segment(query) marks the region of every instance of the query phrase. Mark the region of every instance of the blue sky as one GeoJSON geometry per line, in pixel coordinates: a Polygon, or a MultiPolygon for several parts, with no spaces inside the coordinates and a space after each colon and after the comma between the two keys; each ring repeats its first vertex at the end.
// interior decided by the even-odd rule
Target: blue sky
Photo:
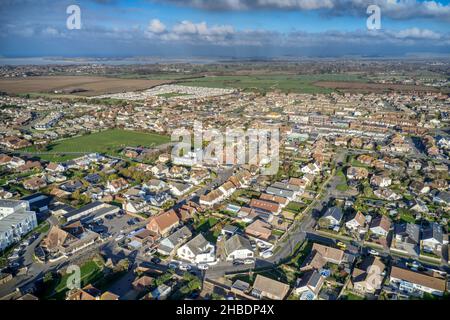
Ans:
{"type": "Polygon", "coordinates": [[[26,56],[149,56],[178,57],[202,56],[221,57],[283,56],[404,55],[417,53],[450,54],[450,0],[425,1],[419,0],[165,0],[78,0],[3,0],[0,9],[0,55],[9,57],[26,56]],[[72,4],[78,5],[81,10],[82,30],[67,30],[66,25],[66,7],[72,4]],[[368,4],[377,4],[381,11],[381,30],[368,30],[366,26],[368,4]]]}

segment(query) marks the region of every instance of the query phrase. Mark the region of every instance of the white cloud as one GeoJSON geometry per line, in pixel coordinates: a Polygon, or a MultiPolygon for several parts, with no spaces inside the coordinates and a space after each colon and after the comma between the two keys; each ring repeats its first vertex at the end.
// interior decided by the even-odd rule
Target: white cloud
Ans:
{"type": "Polygon", "coordinates": [[[437,40],[441,38],[441,35],[433,31],[428,29],[410,28],[411,29],[407,29],[399,31],[396,35],[399,38],[405,38],[420,39],[424,39],[437,40]]]}
{"type": "Polygon", "coordinates": [[[165,32],[166,30],[166,26],[158,19],[152,19],[149,24],[147,30],[149,32],[155,34],[160,34],[165,32]]]}

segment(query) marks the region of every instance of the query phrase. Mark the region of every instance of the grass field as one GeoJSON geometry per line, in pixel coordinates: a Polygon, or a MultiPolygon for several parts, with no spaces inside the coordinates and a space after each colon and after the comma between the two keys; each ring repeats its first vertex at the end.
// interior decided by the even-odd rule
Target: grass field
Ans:
{"type": "Polygon", "coordinates": [[[253,75],[231,76],[212,76],[177,82],[181,85],[202,87],[225,88],[236,88],[244,90],[249,90],[265,92],[276,90],[281,90],[282,92],[305,93],[331,93],[333,89],[315,86],[314,83],[318,81],[343,81],[366,82],[360,75],[350,74],[323,74],[321,75],[253,75]]]}
{"type": "Polygon", "coordinates": [[[78,157],[83,153],[90,153],[94,152],[107,154],[115,156],[118,155],[121,149],[126,146],[138,146],[151,147],[170,142],[170,137],[156,134],[131,131],[116,129],[112,129],[101,132],[90,134],[78,137],[58,141],[48,146],[46,150],[39,151],[34,147],[30,147],[22,150],[27,152],[34,153],[39,157],[45,160],[52,161],[64,161],[78,157]]]}

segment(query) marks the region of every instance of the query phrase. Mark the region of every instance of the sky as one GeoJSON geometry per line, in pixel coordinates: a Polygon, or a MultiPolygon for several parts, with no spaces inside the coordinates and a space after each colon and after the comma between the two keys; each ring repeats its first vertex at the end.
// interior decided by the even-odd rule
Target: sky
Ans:
{"type": "Polygon", "coordinates": [[[370,56],[450,56],[450,0],[425,1],[421,0],[132,0],[0,0],[0,56],[7,57],[111,57],[154,56],[170,58],[205,57],[228,58],[322,57],[370,56]],[[70,5],[77,5],[80,9],[81,29],[67,29],[67,20],[70,15],[66,11],[70,5]],[[369,5],[376,5],[380,10],[380,29],[368,29],[367,22],[370,15],[366,12],[369,5]]]}

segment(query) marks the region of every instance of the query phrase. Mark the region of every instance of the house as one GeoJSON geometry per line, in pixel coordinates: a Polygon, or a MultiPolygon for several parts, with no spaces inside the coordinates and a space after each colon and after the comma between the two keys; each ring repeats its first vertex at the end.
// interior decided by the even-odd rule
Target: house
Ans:
{"type": "Polygon", "coordinates": [[[231,181],[227,181],[219,187],[219,190],[223,193],[225,198],[229,197],[230,196],[236,191],[236,187],[231,181]]]}
{"type": "Polygon", "coordinates": [[[142,292],[148,290],[153,284],[154,278],[144,275],[135,280],[132,284],[133,289],[139,292],[142,292]]]}
{"type": "Polygon", "coordinates": [[[236,259],[244,259],[253,258],[254,254],[253,249],[250,242],[247,238],[242,237],[241,235],[235,234],[225,242],[225,246],[226,260],[228,261],[232,261],[236,259]]]}
{"type": "Polygon", "coordinates": [[[434,193],[433,197],[433,201],[444,206],[449,207],[450,205],[450,193],[446,191],[442,191],[434,193]]]}
{"type": "Polygon", "coordinates": [[[192,232],[185,226],[183,226],[183,227],[172,233],[172,234],[165,238],[160,241],[158,248],[158,252],[164,255],[169,255],[180,245],[184,243],[184,242],[192,237],[192,232]]]}
{"type": "Polygon", "coordinates": [[[177,250],[177,255],[182,259],[196,264],[207,263],[212,263],[216,261],[215,252],[215,246],[208,242],[201,233],[182,246],[177,250]]]}
{"type": "Polygon", "coordinates": [[[329,225],[330,228],[334,228],[339,227],[343,217],[343,213],[341,209],[341,208],[335,206],[335,207],[328,208],[325,213],[322,217],[321,219],[328,221],[329,225]]]}
{"type": "Polygon", "coordinates": [[[424,228],[422,234],[421,247],[423,251],[440,255],[442,251],[442,247],[444,243],[443,231],[441,225],[433,221],[428,227],[424,228]]]}
{"type": "Polygon", "coordinates": [[[221,233],[222,235],[231,237],[235,235],[239,230],[239,228],[235,226],[227,224],[222,228],[221,233]]]}
{"type": "Polygon", "coordinates": [[[324,283],[324,277],[316,270],[311,270],[304,273],[301,278],[297,279],[296,287],[294,289],[294,293],[300,297],[300,300],[313,300],[317,299],[319,293],[324,283]]]}
{"type": "Polygon", "coordinates": [[[122,190],[126,189],[129,185],[127,181],[123,178],[120,178],[110,181],[107,182],[107,186],[106,187],[109,192],[114,193],[114,194],[119,192],[122,190]]]}
{"type": "Polygon", "coordinates": [[[347,169],[347,173],[346,175],[348,179],[353,180],[361,180],[367,178],[369,173],[367,169],[362,167],[350,167],[347,169]]]}
{"type": "Polygon", "coordinates": [[[164,181],[156,179],[151,179],[143,184],[143,188],[147,189],[152,192],[160,191],[166,189],[166,184],[164,181]]]}
{"type": "Polygon", "coordinates": [[[255,297],[259,299],[263,299],[264,298],[274,300],[283,300],[287,295],[290,289],[289,285],[263,276],[258,274],[254,282],[253,287],[251,294],[255,297]]]}
{"type": "Polygon", "coordinates": [[[301,172],[305,174],[309,174],[316,175],[319,173],[320,173],[320,166],[315,163],[311,163],[307,165],[306,165],[300,169],[301,172]]]}
{"type": "Polygon", "coordinates": [[[420,226],[412,223],[405,223],[403,224],[396,224],[394,227],[394,236],[391,243],[391,250],[400,251],[407,254],[416,256],[419,255],[420,226]]]}
{"type": "Polygon", "coordinates": [[[210,207],[220,202],[225,198],[225,194],[219,189],[215,189],[205,195],[201,195],[200,198],[200,204],[203,205],[210,207]]]}
{"type": "Polygon", "coordinates": [[[362,263],[358,266],[354,268],[352,275],[350,283],[353,290],[361,294],[373,294],[381,288],[384,278],[383,273],[386,267],[379,257],[370,256],[364,259],[362,263]]]}
{"type": "Polygon", "coordinates": [[[47,183],[45,179],[40,177],[33,177],[29,179],[28,179],[23,182],[24,189],[36,191],[47,186],[47,183]]]}
{"type": "Polygon", "coordinates": [[[272,233],[272,225],[259,219],[257,219],[252,223],[248,226],[246,227],[245,232],[247,235],[260,239],[268,241],[272,233]]]}
{"type": "Polygon", "coordinates": [[[391,222],[389,218],[383,215],[382,215],[378,217],[374,219],[373,219],[370,225],[370,232],[374,234],[381,237],[387,237],[391,227],[391,222]]]}
{"type": "Polygon", "coordinates": [[[281,208],[285,207],[288,203],[289,202],[288,199],[274,195],[265,193],[262,193],[260,196],[260,200],[264,200],[272,202],[279,204],[281,208]]]}
{"type": "Polygon", "coordinates": [[[346,228],[352,231],[356,231],[358,232],[362,230],[365,226],[366,222],[366,219],[364,215],[359,211],[355,213],[350,217],[350,218],[345,224],[346,228]]]}
{"type": "Polygon", "coordinates": [[[335,264],[341,264],[344,260],[345,252],[339,249],[330,247],[316,243],[314,243],[310,253],[303,263],[300,270],[305,271],[303,270],[308,270],[315,269],[319,270],[329,262],[335,264]]]}
{"type": "Polygon", "coordinates": [[[178,197],[188,192],[188,191],[192,186],[188,184],[176,182],[171,182],[169,185],[170,190],[173,195],[178,197]]]}
{"type": "Polygon", "coordinates": [[[392,184],[392,180],[390,177],[383,175],[373,175],[370,180],[371,185],[383,188],[386,187],[390,186],[392,184]]]}
{"type": "Polygon", "coordinates": [[[400,290],[410,295],[417,296],[421,296],[425,293],[427,293],[438,296],[442,296],[446,290],[446,280],[443,278],[433,276],[425,273],[412,271],[412,270],[401,268],[394,265],[391,270],[390,277],[390,284],[396,287],[400,290]]]}
{"type": "Polygon", "coordinates": [[[46,170],[53,173],[60,173],[65,171],[65,167],[62,164],[51,162],[46,166],[46,170]]]}
{"type": "Polygon", "coordinates": [[[147,229],[163,236],[167,235],[170,231],[177,227],[180,223],[178,216],[173,209],[151,217],[147,225],[147,229]]]}
{"type": "Polygon", "coordinates": [[[280,214],[281,209],[280,205],[274,202],[262,200],[260,199],[252,199],[249,206],[254,209],[258,211],[261,211],[276,215],[280,214]]]}
{"type": "Polygon", "coordinates": [[[48,212],[50,203],[51,203],[52,199],[52,197],[50,197],[44,194],[40,193],[36,193],[31,195],[23,197],[21,200],[27,201],[31,210],[36,212],[37,213],[44,213],[48,212]]]}

